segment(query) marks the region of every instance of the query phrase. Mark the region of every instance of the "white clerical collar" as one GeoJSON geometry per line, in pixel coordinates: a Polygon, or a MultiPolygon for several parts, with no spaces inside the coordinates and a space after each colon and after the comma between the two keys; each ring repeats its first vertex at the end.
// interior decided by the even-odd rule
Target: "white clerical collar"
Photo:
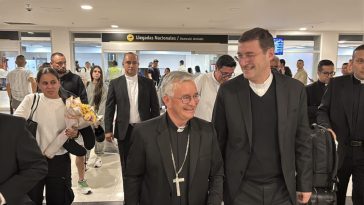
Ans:
{"type": "Polygon", "coordinates": [[[249,80],[249,85],[254,92],[259,96],[261,97],[262,96],[266,93],[270,86],[273,80],[273,75],[271,72],[269,76],[266,81],[261,84],[257,84],[250,81],[249,80]]]}
{"type": "Polygon", "coordinates": [[[17,69],[26,69],[23,67],[17,67],[17,69]]]}
{"type": "Polygon", "coordinates": [[[131,76],[125,75],[126,79],[132,81],[137,82],[138,80],[138,75],[131,76]]]}
{"type": "Polygon", "coordinates": [[[356,79],[360,81],[361,84],[364,84],[364,80],[360,80],[359,78],[355,76],[355,74],[352,75],[356,78],[356,79]]]}

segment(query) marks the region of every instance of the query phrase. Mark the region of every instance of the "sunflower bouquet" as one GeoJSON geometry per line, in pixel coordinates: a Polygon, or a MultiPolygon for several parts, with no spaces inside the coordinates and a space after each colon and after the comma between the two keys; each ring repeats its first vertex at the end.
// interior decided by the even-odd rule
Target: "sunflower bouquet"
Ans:
{"type": "Polygon", "coordinates": [[[99,123],[102,117],[103,116],[97,116],[92,106],[85,104],[82,103],[79,97],[75,98],[71,97],[66,100],[66,118],[70,119],[66,121],[67,127],[71,126],[76,128],[81,129],[90,125],[98,126],[99,123]]]}
{"type": "MultiPolygon", "coordinates": [[[[66,142],[66,141],[70,139],[65,133],[68,128],[78,129],[79,130],[92,125],[96,127],[99,125],[102,118],[102,116],[97,116],[94,110],[91,106],[87,104],[83,104],[79,98],[70,97],[66,100],[66,104],[65,119],[66,129],[59,134],[48,146],[43,153],[49,158],[53,158],[58,151],[66,142]]],[[[82,146],[76,149],[84,149],[82,146]]]]}

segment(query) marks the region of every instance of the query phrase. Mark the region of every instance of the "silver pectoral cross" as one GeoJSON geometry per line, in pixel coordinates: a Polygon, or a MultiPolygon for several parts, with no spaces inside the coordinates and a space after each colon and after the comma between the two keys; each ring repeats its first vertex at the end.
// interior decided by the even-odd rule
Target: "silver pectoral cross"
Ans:
{"type": "Polygon", "coordinates": [[[184,178],[180,178],[179,179],[178,174],[176,174],[176,178],[174,180],[173,178],[173,183],[176,183],[176,188],[177,196],[181,196],[180,189],[180,185],[179,184],[180,182],[184,182],[184,178]]]}

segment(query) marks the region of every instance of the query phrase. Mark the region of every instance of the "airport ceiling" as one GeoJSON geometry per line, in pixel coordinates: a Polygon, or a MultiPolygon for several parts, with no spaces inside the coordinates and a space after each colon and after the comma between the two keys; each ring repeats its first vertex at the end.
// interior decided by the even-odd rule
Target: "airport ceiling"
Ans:
{"type": "Polygon", "coordinates": [[[132,0],[128,1],[122,0],[0,0],[0,29],[12,29],[29,30],[56,26],[67,27],[71,30],[104,31],[162,32],[192,33],[197,32],[210,33],[237,33],[253,27],[263,27],[272,30],[295,31],[302,27],[306,27],[308,31],[364,32],[364,0],[132,0]],[[92,5],[93,9],[85,11],[79,7],[84,4],[92,5]],[[30,23],[36,25],[9,25],[3,22],[22,23],[30,23]],[[112,29],[109,25],[118,25],[119,29],[112,29]]]}

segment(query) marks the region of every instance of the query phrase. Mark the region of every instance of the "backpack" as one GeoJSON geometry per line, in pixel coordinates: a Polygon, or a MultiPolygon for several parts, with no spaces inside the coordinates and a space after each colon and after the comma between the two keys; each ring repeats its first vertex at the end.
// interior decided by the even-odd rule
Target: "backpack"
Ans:
{"type": "Polygon", "coordinates": [[[316,205],[325,205],[336,204],[336,193],[337,189],[336,187],[337,183],[338,157],[337,148],[334,140],[331,134],[325,127],[316,124],[312,124],[313,130],[311,135],[312,139],[312,143],[313,175],[313,189],[311,199],[309,204],[316,205]]]}

